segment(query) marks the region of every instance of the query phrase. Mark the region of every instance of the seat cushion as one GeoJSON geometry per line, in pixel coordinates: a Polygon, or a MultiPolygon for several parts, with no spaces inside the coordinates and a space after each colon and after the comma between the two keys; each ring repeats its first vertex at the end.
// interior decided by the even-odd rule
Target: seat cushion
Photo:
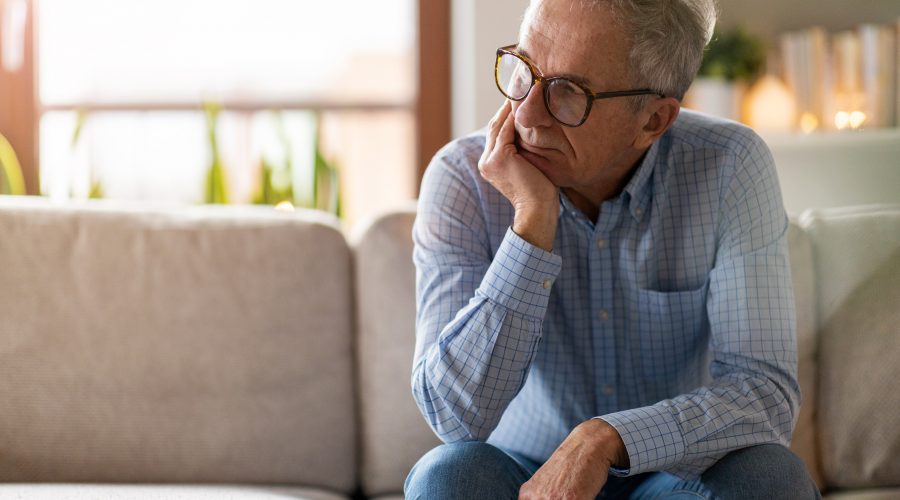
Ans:
{"type": "Polygon", "coordinates": [[[311,485],[349,493],[355,486],[355,436],[352,364],[350,251],[334,220],[307,211],[288,214],[252,207],[195,207],[160,209],[104,203],[62,208],[39,201],[3,199],[0,203],[0,415],[0,482],[143,482],[263,483],[311,485]]]}
{"type": "Polygon", "coordinates": [[[415,273],[412,261],[412,244],[411,232],[414,219],[414,206],[379,219],[363,230],[354,240],[357,288],[359,383],[360,389],[362,448],[361,476],[363,491],[369,496],[402,493],[403,482],[415,462],[429,450],[440,443],[421,415],[412,397],[410,382],[415,343],[415,273]]]}
{"type": "Polygon", "coordinates": [[[185,500],[285,500],[291,499],[308,500],[346,500],[347,497],[322,490],[282,487],[215,485],[154,485],[64,484],[0,484],[0,498],[13,499],[46,500],[155,500],[162,499],[185,500]]]}
{"type": "Polygon", "coordinates": [[[819,333],[819,380],[817,419],[822,466],[828,488],[900,487],[900,393],[895,389],[900,376],[900,281],[900,206],[862,208],[813,212],[803,218],[814,247],[818,297],[819,333]]]}

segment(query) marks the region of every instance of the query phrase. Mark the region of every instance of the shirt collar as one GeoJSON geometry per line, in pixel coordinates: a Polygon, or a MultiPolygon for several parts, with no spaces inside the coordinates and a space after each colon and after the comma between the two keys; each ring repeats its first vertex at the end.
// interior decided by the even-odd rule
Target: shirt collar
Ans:
{"type": "Polygon", "coordinates": [[[661,140],[657,140],[652,145],[644,156],[637,169],[623,191],[628,194],[630,199],[628,207],[631,214],[636,221],[640,222],[646,213],[652,197],[652,184],[650,183],[659,155],[660,144],[661,140]]]}

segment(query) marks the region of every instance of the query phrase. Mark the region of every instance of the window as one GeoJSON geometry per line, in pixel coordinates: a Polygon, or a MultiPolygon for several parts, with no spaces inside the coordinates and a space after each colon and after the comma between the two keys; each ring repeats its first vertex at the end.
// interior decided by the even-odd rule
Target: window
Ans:
{"type": "MultiPolygon", "coordinates": [[[[289,0],[237,0],[226,2],[207,0],[41,0],[35,3],[37,90],[36,100],[41,190],[53,198],[80,198],[101,192],[106,198],[199,202],[204,200],[207,171],[212,158],[203,103],[222,106],[217,125],[218,150],[225,168],[230,202],[251,202],[260,188],[262,163],[272,166],[274,184],[293,185],[296,202],[307,204],[312,196],[312,167],[316,144],[340,174],[342,209],[348,224],[415,195],[421,121],[417,117],[417,52],[417,12],[415,0],[385,0],[380,2],[289,0]],[[284,169],[289,162],[293,171],[287,178],[284,169]]],[[[434,122],[449,121],[449,116],[438,116],[434,122]]]]}

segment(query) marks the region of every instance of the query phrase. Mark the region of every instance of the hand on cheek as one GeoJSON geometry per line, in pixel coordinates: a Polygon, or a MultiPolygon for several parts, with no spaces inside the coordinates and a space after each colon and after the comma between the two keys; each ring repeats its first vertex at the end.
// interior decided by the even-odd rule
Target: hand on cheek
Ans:
{"type": "Polygon", "coordinates": [[[478,165],[481,176],[508,199],[515,209],[515,219],[512,226],[514,231],[528,242],[550,251],[555,236],[558,211],[558,189],[546,176],[519,153],[515,143],[515,119],[510,101],[506,101],[489,124],[485,148],[478,165]]]}

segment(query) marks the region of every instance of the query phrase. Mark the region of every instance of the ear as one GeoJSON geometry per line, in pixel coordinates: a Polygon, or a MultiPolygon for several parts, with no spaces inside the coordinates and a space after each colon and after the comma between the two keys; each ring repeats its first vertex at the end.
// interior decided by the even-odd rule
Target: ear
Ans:
{"type": "Polygon", "coordinates": [[[635,139],[634,146],[638,149],[644,149],[649,147],[675,122],[680,110],[680,102],[676,99],[672,97],[663,97],[652,100],[640,113],[644,123],[635,139]]]}

